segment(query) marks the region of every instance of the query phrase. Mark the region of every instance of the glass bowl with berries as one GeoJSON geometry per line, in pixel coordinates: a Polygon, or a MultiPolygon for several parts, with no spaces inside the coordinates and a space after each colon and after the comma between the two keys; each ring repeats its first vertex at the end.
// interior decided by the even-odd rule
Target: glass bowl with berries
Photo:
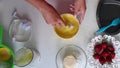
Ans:
{"type": "Polygon", "coordinates": [[[116,38],[109,35],[99,35],[95,37],[89,42],[91,43],[88,43],[87,50],[87,56],[89,65],[94,67],[95,68],[118,68],[118,64],[120,64],[120,42],[115,39],[116,38]]]}

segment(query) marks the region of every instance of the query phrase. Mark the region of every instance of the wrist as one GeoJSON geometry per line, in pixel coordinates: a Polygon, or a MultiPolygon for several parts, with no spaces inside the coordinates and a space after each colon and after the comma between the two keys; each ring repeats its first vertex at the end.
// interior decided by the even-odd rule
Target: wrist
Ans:
{"type": "Polygon", "coordinates": [[[45,3],[46,3],[45,0],[39,0],[36,5],[36,8],[40,10],[40,11],[44,9],[45,3]]]}
{"type": "Polygon", "coordinates": [[[41,2],[41,5],[40,3],[38,8],[40,12],[44,14],[50,12],[56,12],[56,11],[53,6],[52,6],[44,0],[41,2]]]}
{"type": "Polygon", "coordinates": [[[40,2],[38,6],[37,7],[40,12],[44,12],[49,9],[50,5],[44,0],[40,0],[39,2],[40,2]]]}

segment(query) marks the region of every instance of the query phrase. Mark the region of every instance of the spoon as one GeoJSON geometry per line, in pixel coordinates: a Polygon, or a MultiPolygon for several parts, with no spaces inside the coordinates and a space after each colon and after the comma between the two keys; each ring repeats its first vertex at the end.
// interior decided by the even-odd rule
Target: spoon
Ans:
{"type": "Polygon", "coordinates": [[[115,19],[111,22],[112,23],[108,25],[99,29],[96,33],[97,34],[99,34],[105,31],[109,28],[113,26],[118,26],[116,25],[120,24],[120,18],[117,18],[115,19]]]}

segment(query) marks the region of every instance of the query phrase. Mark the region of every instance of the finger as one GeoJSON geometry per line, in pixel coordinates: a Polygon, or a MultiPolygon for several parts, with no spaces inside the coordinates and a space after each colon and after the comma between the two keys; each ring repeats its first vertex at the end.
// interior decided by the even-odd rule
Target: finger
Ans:
{"type": "Polygon", "coordinates": [[[71,4],[69,5],[71,8],[75,8],[75,6],[71,4]]]}
{"type": "MultiPolygon", "coordinates": [[[[50,22],[45,18],[44,19],[45,21],[49,26],[50,22]]],[[[51,25],[52,25],[52,24],[51,23],[51,25]]]]}
{"type": "Polygon", "coordinates": [[[79,14],[81,9],[79,6],[75,6],[74,10],[74,14],[75,16],[79,14]]]}
{"type": "Polygon", "coordinates": [[[61,27],[65,27],[65,23],[64,22],[60,22],[59,24],[61,27]]]}
{"type": "Polygon", "coordinates": [[[58,23],[54,25],[57,27],[60,28],[62,26],[58,23]]]}
{"type": "Polygon", "coordinates": [[[69,8],[71,12],[74,12],[74,9],[73,8],[69,8]]]}
{"type": "Polygon", "coordinates": [[[61,27],[59,23],[52,24],[53,28],[54,27],[60,28],[61,27]]]}
{"type": "Polygon", "coordinates": [[[56,24],[50,24],[54,27],[57,27],[56,24]]]}
{"type": "Polygon", "coordinates": [[[75,8],[74,9],[74,14],[75,16],[79,14],[78,13],[81,11],[79,9],[75,8]]]}
{"type": "Polygon", "coordinates": [[[80,14],[81,12],[81,10],[79,9],[75,9],[74,12],[74,16],[76,16],[80,14]]]}
{"type": "Polygon", "coordinates": [[[74,7],[71,3],[69,6],[71,7],[69,8],[71,12],[74,12],[74,7]]]}
{"type": "Polygon", "coordinates": [[[58,23],[61,27],[65,27],[66,24],[64,22],[62,18],[61,17],[59,21],[58,19],[58,23]]]}
{"type": "Polygon", "coordinates": [[[84,18],[85,13],[81,13],[80,16],[80,22],[82,22],[84,18]]]}
{"type": "Polygon", "coordinates": [[[76,10],[74,10],[74,16],[77,16],[78,15],[78,11],[76,10]]]}

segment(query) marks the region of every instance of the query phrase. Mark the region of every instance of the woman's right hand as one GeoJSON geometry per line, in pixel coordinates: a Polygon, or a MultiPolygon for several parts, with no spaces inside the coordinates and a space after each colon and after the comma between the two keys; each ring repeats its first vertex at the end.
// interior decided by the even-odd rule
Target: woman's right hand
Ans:
{"type": "Polygon", "coordinates": [[[81,23],[83,19],[86,11],[86,5],[85,0],[75,0],[75,3],[74,4],[70,4],[70,9],[73,13],[75,16],[80,15],[80,21],[81,23]]]}
{"type": "Polygon", "coordinates": [[[54,8],[54,7],[47,3],[46,1],[42,0],[25,0],[28,2],[38,9],[42,14],[47,23],[52,25],[55,26],[59,27],[64,26],[65,26],[64,22],[63,21],[58,13],[54,8]]]}

